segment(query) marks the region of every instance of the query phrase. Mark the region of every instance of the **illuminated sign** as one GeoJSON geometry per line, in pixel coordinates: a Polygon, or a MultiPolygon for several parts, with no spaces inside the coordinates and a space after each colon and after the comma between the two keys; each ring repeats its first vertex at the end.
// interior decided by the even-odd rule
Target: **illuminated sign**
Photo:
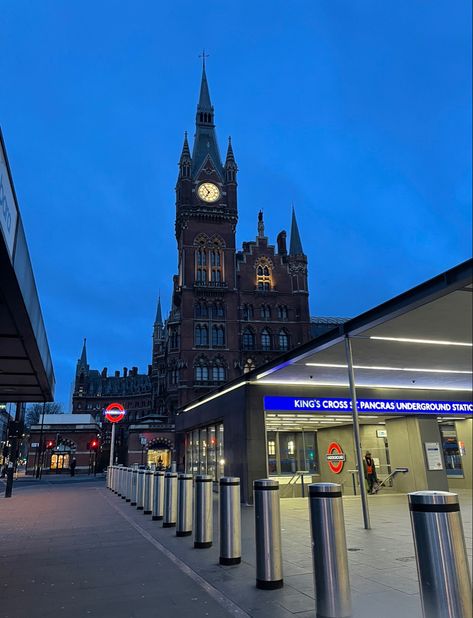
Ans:
{"type": "Polygon", "coordinates": [[[120,421],[124,418],[125,414],[125,409],[121,404],[117,403],[112,403],[107,406],[104,413],[107,420],[112,423],[116,423],[120,421]]]}
{"type": "Polygon", "coordinates": [[[0,228],[3,234],[10,259],[12,258],[17,226],[18,213],[14,199],[7,168],[6,157],[1,144],[0,145],[0,228]]]}
{"type": "Polygon", "coordinates": [[[327,462],[330,469],[333,473],[338,474],[342,471],[344,464],[346,460],[346,456],[341,447],[337,442],[331,442],[328,447],[326,457],[327,462]]]}
{"type": "MultiPolygon", "coordinates": [[[[469,402],[435,401],[402,400],[366,399],[357,399],[359,414],[367,413],[371,414],[376,413],[385,415],[392,414],[453,415],[464,415],[473,413],[473,403],[469,402]]],[[[351,413],[352,405],[351,398],[317,398],[273,396],[264,396],[264,407],[265,411],[320,412],[325,413],[351,413]]]]}

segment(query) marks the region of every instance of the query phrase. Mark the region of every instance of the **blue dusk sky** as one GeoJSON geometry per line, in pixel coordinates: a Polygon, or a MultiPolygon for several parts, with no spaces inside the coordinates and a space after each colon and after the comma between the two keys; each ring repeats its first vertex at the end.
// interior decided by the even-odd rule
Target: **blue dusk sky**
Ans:
{"type": "Polygon", "coordinates": [[[273,243],[280,229],[289,230],[291,203],[295,206],[310,271],[310,301],[312,316],[353,316],[471,257],[471,0],[400,0],[396,2],[373,0],[264,0],[248,2],[121,0],[42,1],[5,0],[0,10],[0,118],[28,240],[57,379],[56,398],[68,409],[72,380],[83,337],[87,337],[89,362],[93,368],[114,370],[137,365],[144,373],[151,358],[151,335],[159,290],[167,313],[176,261],[174,186],[184,130],[192,136],[201,72],[200,49],[208,50],[207,69],[221,151],[231,134],[239,171],[239,205],[238,244],[256,237],[257,211],[263,208],[267,233],[273,243]]]}

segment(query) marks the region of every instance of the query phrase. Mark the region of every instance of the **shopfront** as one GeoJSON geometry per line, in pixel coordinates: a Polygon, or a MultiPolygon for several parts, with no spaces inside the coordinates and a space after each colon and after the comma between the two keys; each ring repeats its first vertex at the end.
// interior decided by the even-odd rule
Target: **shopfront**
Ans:
{"type": "Polygon", "coordinates": [[[185,460],[185,471],[194,474],[206,474],[212,476],[213,481],[218,481],[223,474],[225,465],[224,452],[224,426],[222,422],[199,428],[186,433],[185,460]]]}

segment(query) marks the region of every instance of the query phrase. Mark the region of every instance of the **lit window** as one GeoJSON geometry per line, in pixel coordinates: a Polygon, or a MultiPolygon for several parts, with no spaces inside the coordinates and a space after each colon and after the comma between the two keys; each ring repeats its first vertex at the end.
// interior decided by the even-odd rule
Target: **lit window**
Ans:
{"type": "Polygon", "coordinates": [[[261,264],[257,266],[256,273],[256,286],[258,290],[270,291],[271,287],[271,271],[270,267],[266,264],[261,264]]]}
{"type": "Polygon", "coordinates": [[[295,444],[293,440],[289,440],[287,443],[287,449],[288,455],[292,455],[291,456],[295,455],[295,444]]]}
{"type": "Polygon", "coordinates": [[[278,339],[279,343],[279,349],[282,350],[288,350],[289,344],[288,336],[285,331],[281,330],[279,333],[278,339]]]}
{"type": "Polygon", "coordinates": [[[271,336],[268,330],[264,329],[261,333],[261,346],[263,350],[267,351],[271,349],[271,336]]]}
{"type": "Polygon", "coordinates": [[[269,440],[268,443],[268,455],[271,456],[275,456],[276,454],[276,445],[274,440],[269,440]]]}

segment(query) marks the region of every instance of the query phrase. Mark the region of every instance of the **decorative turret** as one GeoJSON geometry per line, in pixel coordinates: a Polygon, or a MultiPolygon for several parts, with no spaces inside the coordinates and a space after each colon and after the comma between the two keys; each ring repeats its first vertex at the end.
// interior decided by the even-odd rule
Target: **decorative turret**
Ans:
{"type": "Polygon", "coordinates": [[[227,183],[236,183],[236,176],[238,169],[235,159],[234,155],[231,140],[231,136],[228,139],[228,145],[225,164],[224,168],[225,172],[225,179],[227,183]]]}
{"type": "Polygon", "coordinates": [[[290,247],[289,254],[292,256],[304,255],[300,236],[294,208],[293,206],[292,208],[291,236],[290,239],[290,247]]]}
{"type": "Polygon", "coordinates": [[[258,214],[258,237],[262,238],[263,236],[264,238],[264,227],[263,212],[261,209],[258,214]]]}
{"type": "Polygon", "coordinates": [[[191,169],[192,161],[188,142],[187,135],[187,130],[185,133],[183,146],[179,162],[179,171],[180,169],[179,178],[185,178],[190,179],[191,175],[191,169]]]}

